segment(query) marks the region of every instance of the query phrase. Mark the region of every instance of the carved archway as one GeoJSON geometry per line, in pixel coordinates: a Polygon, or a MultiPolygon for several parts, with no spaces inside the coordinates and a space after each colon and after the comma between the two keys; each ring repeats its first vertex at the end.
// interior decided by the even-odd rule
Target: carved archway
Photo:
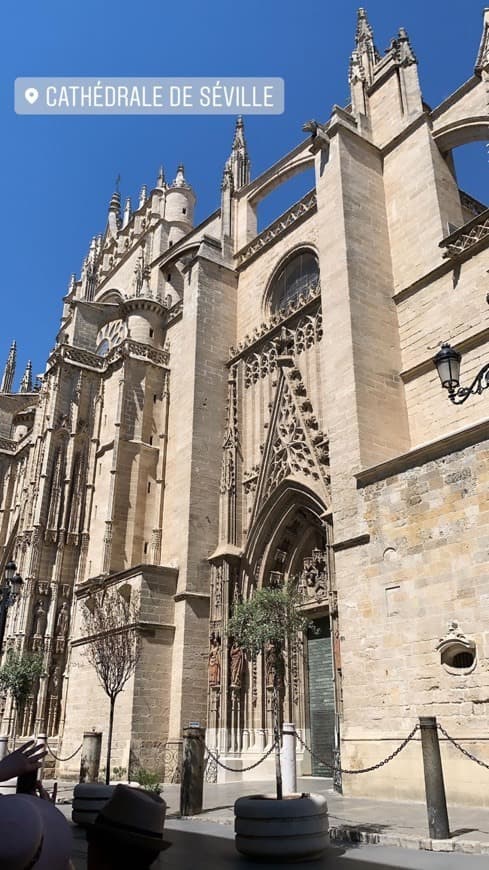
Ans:
{"type": "Polygon", "coordinates": [[[300,529],[308,528],[307,541],[312,540],[314,529],[316,540],[320,537],[331,537],[330,527],[331,519],[329,508],[321,496],[298,479],[287,477],[277,488],[259,512],[248,535],[247,544],[243,555],[240,585],[240,595],[247,597],[254,586],[268,585],[270,581],[269,574],[276,559],[276,550],[283,549],[285,540],[290,541],[290,549],[284,562],[283,574],[285,579],[297,573],[302,552],[308,543],[298,542],[298,534],[300,529]]]}
{"type": "MultiPolygon", "coordinates": [[[[235,602],[250,596],[255,588],[266,585],[281,586],[291,579],[297,583],[301,598],[301,608],[322,627],[322,648],[326,653],[326,661],[316,660],[316,673],[311,676],[308,657],[310,638],[300,638],[295,646],[285,651],[285,677],[281,694],[281,716],[284,721],[292,721],[310,746],[315,741],[312,733],[311,680],[326,672],[331,709],[324,710],[330,732],[325,738],[332,757],[336,714],[335,701],[335,672],[332,664],[335,611],[334,570],[332,555],[332,516],[323,496],[301,480],[289,476],[277,487],[258,512],[249,532],[246,547],[240,559],[216,568],[216,579],[212,588],[211,615],[215,609],[216,590],[220,602],[226,602],[226,612],[231,613],[235,602]]],[[[210,686],[209,738],[222,755],[242,760],[243,767],[262,754],[271,744],[273,731],[270,687],[266,655],[262,654],[256,661],[247,660],[246,656],[238,651],[226,629],[227,619],[222,619],[222,637],[215,630],[211,637],[209,674],[210,686]]],[[[299,761],[304,773],[310,771],[310,756],[302,751],[299,761]]],[[[316,769],[316,773],[331,775],[331,770],[316,769]]]]}

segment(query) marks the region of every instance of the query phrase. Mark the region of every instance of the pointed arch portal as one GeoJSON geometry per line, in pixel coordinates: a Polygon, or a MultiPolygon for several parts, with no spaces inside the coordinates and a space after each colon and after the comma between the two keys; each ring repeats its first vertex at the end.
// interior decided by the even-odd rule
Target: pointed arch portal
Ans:
{"type": "MultiPolygon", "coordinates": [[[[211,642],[209,720],[209,738],[222,757],[230,756],[232,767],[245,767],[269,748],[273,737],[270,682],[265,655],[252,662],[238,653],[226,631],[227,616],[232,612],[234,602],[250,596],[256,587],[283,584],[293,578],[298,584],[304,609],[314,626],[295,648],[286,652],[285,679],[281,694],[281,720],[293,722],[302,738],[325,763],[320,763],[298,747],[299,768],[304,773],[332,776],[333,754],[337,741],[336,672],[333,660],[333,640],[335,629],[334,587],[334,567],[332,553],[332,517],[324,498],[300,480],[289,477],[282,481],[256,514],[248,535],[246,547],[241,557],[216,559],[211,594],[211,642]],[[217,629],[216,597],[222,610],[222,638],[217,629]]],[[[266,761],[259,769],[262,777],[271,773],[266,761]]]]}

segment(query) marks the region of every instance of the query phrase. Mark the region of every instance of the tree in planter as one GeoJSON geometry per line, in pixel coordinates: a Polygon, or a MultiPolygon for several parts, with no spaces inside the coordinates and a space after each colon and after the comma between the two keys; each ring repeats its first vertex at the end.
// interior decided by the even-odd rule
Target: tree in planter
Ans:
{"type": "Polygon", "coordinates": [[[87,657],[95,669],[100,683],[109,699],[109,727],[107,739],[107,751],[105,773],[105,781],[108,786],[110,779],[113,728],[115,704],[118,696],[135,670],[140,654],[139,638],[136,632],[136,625],[138,610],[138,602],[131,596],[124,594],[127,588],[120,590],[113,587],[107,590],[102,590],[91,596],[84,609],[83,614],[84,627],[87,634],[87,657]]]}
{"type": "Polygon", "coordinates": [[[232,639],[254,660],[260,652],[264,652],[267,688],[272,691],[272,705],[275,746],[276,790],[278,799],[282,800],[282,780],[280,750],[280,723],[279,719],[280,693],[285,675],[285,667],[284,656],[287,650],[291,650],[295,644],[299,643],[299,635],[312,624],[300,611],[301,599],[296,585],[292,580],[285,587],[265,587],[255,590],[250,598],[235,605],[227,628],[232,639]]]}
{"type": "Polygon", "coordinates": [[[21,654],[10,650],[0,671],[0,689],[11,694],[13,699],[15,711],[13,734],[14,746],[15,742],[18,718],[36,682],[42,674],[44,669],[42,655],[38,653],[29,653],[21,654]]]}

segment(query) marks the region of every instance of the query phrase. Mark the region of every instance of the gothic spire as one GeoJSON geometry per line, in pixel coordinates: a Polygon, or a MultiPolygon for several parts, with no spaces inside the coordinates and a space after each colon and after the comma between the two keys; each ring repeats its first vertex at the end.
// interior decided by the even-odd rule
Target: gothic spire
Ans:
{"type": "Polygon", "coordinates": [[[222,181],[221,186],[221,190],[230,190],[232,194],[234,187],[234,181],[230,158],[226,162],[224,167],[222,181]]]}
{"type": "Polygon", "coordinates": [[[489,8],[485,8],[483,14],[483,30],[475,67],[475,74],[480,77],[484,71],[489,71],[489,8]]]}
{"type": "Polygon", "coordinates": [[[141,188],[139,196],[138,209],[140,209],[145,203],[147,199],[147,187],[144,183],[141,188]]]}
{"type": "Polygon", "coordinates": [[[159,171],[156,184],[156,188],[159,189],[165,189],[166,185],[165,179],[164,170],[163,166],[161,164],[159,171]]]}
{"type": "MultiPolygon", "coordinates": [[[[96,262],[97,258],[97,237],[93,235],[90,245],[88,253],[83,265],[81,280],[85,299],[92,301],[94,296],[97,282],[96,262]]],[[[109,225],[108,225],[105,238],[108,238],[110,234],[109,225]]]]}
{"type": "Polygon", "coordinates": [[[177,171],[176,176],[172,184],[172,187],[187,187],[189,186],[185,178],[185,173],[183,164],[179,164],[177,171]]]}
{"type": "Polygon", "coordinates": [[[361,41],[368,40],[373,41],[373,30],[368,20],[366,10],[361,6],[357,11],[356,40],[357,49],[361,41]]]}
{"type": "Polygon", "coordinates": [[[398,34],[397,43],[397,56],[400,63],[404,65],[408,65],[417,62],[406,29],[401,27],[398,34]]]}
{"type": "Polygon", "coordinates": [[[127,196],[125,203],[122,224],[122,228],[126,227],[130,220],[132,211],[131,202],[131,198],[127,196]]]}
{"type": "Polygon", "coordinates": [[[351,55],[349,69],[349,81],[350,85],[360,81],[361,82],[366,82],[366,75],[358,51],[354,50],[351,55]]]}
{"type": "Polygon", "coordinates": [[[238,116],[236,123],[231,152],[228,162],[232,173],[234,188],[236,191],[250,182],[250,164],[244,132],[244,124],[242,116],[238,116]]]}
{"type": "Polygon", "coordinates": [[[0,387],[0,392],[4,392],[11,393],[13,381],[15,375],[16,359],[16,343],[15,339],[12,343],[7,359],[0,387]]]}
{"type": "Polygon", "coordinates": [[[366,74],[368,84],[373,84],[373,78],[374,68],[381,58],[374,42],[373,30],[368,20],[366,12],[364,8],[358,8],[355,43],[358,59],[366,74]]]}
{"type": "Polygon", "coordinates": [[[20,388],[21,393],[26,393],[32,392],[32,364],[30,360],[27,363],[25,371],[21,381],[20,388]]]}
{"type": "Polygon", "coordinates": [[[119,176],[116,182],[116,188],[113,193],[109,204],[106,236],[112,236],[112,238],[116,238],[119,229],[121,224],[120,212],[121,200],[119,189],[119,176]]]}

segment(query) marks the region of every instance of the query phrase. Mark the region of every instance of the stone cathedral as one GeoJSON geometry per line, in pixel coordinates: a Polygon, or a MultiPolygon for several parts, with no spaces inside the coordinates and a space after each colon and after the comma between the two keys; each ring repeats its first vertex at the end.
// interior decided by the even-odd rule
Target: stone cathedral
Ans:
{"type": "MultiPolygon", "coordinates": [[[[153,190],[143,188],[136,208],[113,193],[104,233],[93,238],[79,276],[73,275],[64,302],[61,326],[44,372],[34,386],[30,366],[14,391],[16,345],[10,350],[0,390],[0,568],[13,559],[24,580],[22,596],[8,611],[2,652],[36,650],[44,655],[44,671],[17,721],[18,734],[47,732],[51,746],[64,758],[75,752],[85,730],[107,731],[109,706],[87,657],[82,612],[94,591],[109,586],[136,594],[141,653],[137,668],[116,705],[113,764],[159,770],[166,781],[178,780],[183,728],[191,721],[207,724],[206,744],[237,771],[228,778],[272,776],[272,762],[242,774],[271,745],[270,672],[265,655],[250,662],[226,630],[233,603],[250,596],[257,587],[297,581],[303,609],[317,625],[289,656],[281,699],[283,720],[293,722],[314,757],[299,745],[300,772],[330,777],[334,761],[348,770],[373,765],[394,750],[423,715],[435,715],[450,734],[473,753],[489,761],[489,501],[489,394],[476,394],[460,405],[449,401],[432,361],[440,342],[448,341],[462,354],[461,379],[468,386],[489,355],[489,209],[458,186],[453,151],[489,135],[489,10],[483,13],[481,46],[467,62],[467,80],[441,104],[432,108],[423,100],[415,51],[403,27],[381,55],[364,9],[360,9],[349,70],[351,105],[334,108],[327,122],[309,121],[299,144],[257,178],[252,178],[243,121],[238,118],[222,181],[220,208],[194,227],[195,193],[181,165],[169,183],[161,170],[153,190]],[[278,186],[305,170],[314,170],[314,188],[262,231],[257,228],[258,205],[278,186]]],[[[422,800],[424,787],[419,737],[388,765],[363,776],[343,775],[344,792],[422,800]]],[[[441,741],[448,800],[488,804],[485,773],[441,741]]],[[[2,732],[12,730],[13,710],[9,696],[1,698],[2,732]]],[[[57,775],[76,778],[80,757],[57,764],[57,775]]]]}

